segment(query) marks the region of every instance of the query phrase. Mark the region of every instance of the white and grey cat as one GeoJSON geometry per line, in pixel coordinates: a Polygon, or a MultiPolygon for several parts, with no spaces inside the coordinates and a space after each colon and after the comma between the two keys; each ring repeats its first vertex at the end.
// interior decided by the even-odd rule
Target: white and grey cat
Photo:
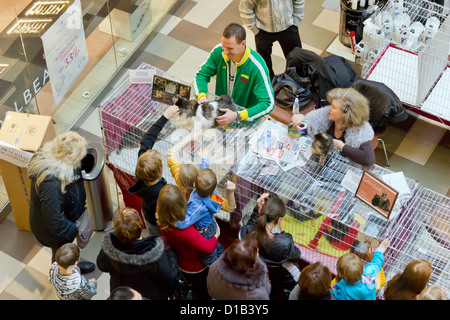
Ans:
{"type": "Polygon", "coordinates": [[[194,99],[188,100],[180,96],[173,98],[174,103],[180,108],[180,117],[185,120],[192,125],[195,121],[199,121],[202,125],[202,129],[207,129],[214,128],[218,126],[216,119],[219,116],[225,113],[218,109],[229,109],[233,111],[237,111],[237,106],[233,102],[231,97],[227,95],[222,95],[216,100],[211,101],[200,104],[194,99]]]}

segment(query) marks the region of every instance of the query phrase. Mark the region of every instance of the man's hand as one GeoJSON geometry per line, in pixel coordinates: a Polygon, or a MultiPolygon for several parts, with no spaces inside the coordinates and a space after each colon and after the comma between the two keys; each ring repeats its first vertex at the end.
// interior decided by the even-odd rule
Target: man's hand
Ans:
{"type": "Polygon", "coordinates": [[[198,102],[200,104],[207,102],[208,102],[208,101],[207,97],[203,97],[199,99],[198,102]]]}
{"type": "Polygon", "coordinates": [[[216,122],[217,122],[219,126],[225,126],[235,121],[237,117],[237,112],[225,108],[221,108],[220,111],[225,112],[223,115],[216,118],[216,122]]]}

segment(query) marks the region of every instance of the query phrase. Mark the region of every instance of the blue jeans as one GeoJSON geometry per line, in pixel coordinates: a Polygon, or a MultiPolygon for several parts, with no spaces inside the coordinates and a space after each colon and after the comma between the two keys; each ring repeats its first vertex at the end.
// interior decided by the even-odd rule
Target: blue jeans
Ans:
{"type": "MultiPolygon", "coordinates": [[[[199,252],[199,254],[203,263],[204,263],[207,268],[209,268],[212,263],[224,252],[224,248],[218,241],[217,246],[213,252],[209,254],[203,252],[199,252]]],[[[213,221],[210,225],[203,229],[198,231],[206,238],[204,239],[209,239],[215,236],[215,235],[217,231],[217,225],[215,221],[213,221]]]]}

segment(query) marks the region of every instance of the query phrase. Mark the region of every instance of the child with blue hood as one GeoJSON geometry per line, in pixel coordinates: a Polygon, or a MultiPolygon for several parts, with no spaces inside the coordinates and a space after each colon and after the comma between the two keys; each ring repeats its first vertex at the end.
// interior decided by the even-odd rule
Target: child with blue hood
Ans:
{"type": "MultiPolygon", "coordinates": [[[[217,230],[217,225],[213,215],[219,212],[224,204],[224,200],[216,189],[217,183],[217,178],[215,172],[208,168],[200,170],[195,180],[194,189],[191,194],[188,202],[186,216],[184,220],[178,222],[176,228],[183,229],[193,225],[207,240],[215,235],[217,230]]],[[[218,243],[217,248],[210,254],[199,252],[203,263],[209,268],[212,263],[223,253],[224,249],[222,245],[218,243]]],[[[236,207],[235,203],[234,194],[235,186],[233,182],[227,181],[226,186],[228,202],[227,207],[236,207]]]]}

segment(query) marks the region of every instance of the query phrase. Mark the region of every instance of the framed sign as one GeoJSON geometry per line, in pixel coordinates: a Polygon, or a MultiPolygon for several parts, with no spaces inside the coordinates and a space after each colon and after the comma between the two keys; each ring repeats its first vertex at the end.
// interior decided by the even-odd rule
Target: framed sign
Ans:
{"type": "Polygon", "coordinates": [[[172,98],[178,95],[190,100],[190,95],[191,87],[187,85],[155,75],[153,78],[152,96],[152,100],[158,101],[162,103],[172,105],[173,103],[172,98]]]}
{"type": "Polygon", "coordinates": [[[366,203],[383,216],[388,219],[393,208],[399,193],[395,190],[382,181],[366,171],[364,171],[355,195],[361,200],[366,203]]]}

